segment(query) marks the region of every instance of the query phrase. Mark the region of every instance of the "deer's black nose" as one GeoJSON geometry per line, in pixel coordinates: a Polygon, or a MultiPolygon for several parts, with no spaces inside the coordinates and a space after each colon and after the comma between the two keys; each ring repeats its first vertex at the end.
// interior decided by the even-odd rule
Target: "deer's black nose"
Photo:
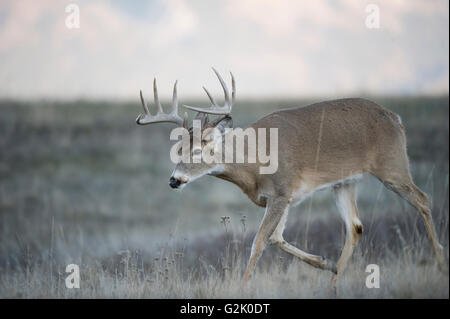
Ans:
{"type": "Polygon", "coordinates": [[[181,183],[181,182],[173,177],[172,176],[169,180],[169,184],[171,188],[178,188],[181,183]]]}

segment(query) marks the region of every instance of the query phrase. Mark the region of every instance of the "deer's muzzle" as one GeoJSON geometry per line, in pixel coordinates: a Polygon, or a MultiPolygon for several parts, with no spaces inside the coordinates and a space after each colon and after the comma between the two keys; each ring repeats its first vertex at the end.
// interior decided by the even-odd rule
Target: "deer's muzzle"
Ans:
{"type": "Polygon", "coordinates": [[[180,186],[181,182],[180,180],[176,179],[173,177],[172,176],[169,180],[169,184],[171,188],[178,188],[180,186]]]}

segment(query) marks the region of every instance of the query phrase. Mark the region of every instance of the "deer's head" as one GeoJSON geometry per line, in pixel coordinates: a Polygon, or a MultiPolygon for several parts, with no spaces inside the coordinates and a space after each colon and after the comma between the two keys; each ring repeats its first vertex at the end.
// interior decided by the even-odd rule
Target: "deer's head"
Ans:
{"type": "Polygon", "coordinates": [[[216,152],[222,152],[223,148],[223,137],[227,128],[232,128],[233,124],[231,113],[233,104],[235,100],[235,83],[233,75],[231,73],[232,83],[232,88],[231,101],[228,90],[224,81],[218,72],[213,68],[222,86],[225,97],[225,103],[222,107],[217,104],[212,96],[205,87],[203,87],[211,102],[210,108],[201,108],[185,105],[183,106],[198,113],[194,120],[194,125],[189,128],[188,121],[188,117],[186,111],[183,120],[178,114],[177,82],[175,82],[173,93],[172,106],[172,111],[167,114],[163,112],[162,107],[159,101],[155,78],[154,83],[154,98],[158,111],[156,115],[151,115],[142,95],[142,90],[140,93],[144,114],[140,114],[136,120],[136,124],[143,125],[164,122],[169,122],[174,123],[188,130],[189,136],[189,150],[178,149],[179,155],[185,152],[185,160],[178,163],[175,168],[169,180],[170,187],[175,188],[181,188],[190,182],[202,176],[220,174],[223,170],[222,164],[212,161],[205,160],[203,155],[207,153],[210,157],[214,156],[216,152]],[[210,122],[207,114],[219,115],[218,118],[210,122]],[[198,143],[194,143],[194,134],[199,133],[199,139],[198,143]],[[195,132],[196,124],[200,132],[195,132]]]}

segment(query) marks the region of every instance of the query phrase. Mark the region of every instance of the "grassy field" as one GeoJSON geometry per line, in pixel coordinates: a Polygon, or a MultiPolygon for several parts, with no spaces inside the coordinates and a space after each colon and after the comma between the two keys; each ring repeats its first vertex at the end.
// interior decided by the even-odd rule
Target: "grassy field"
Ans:
{"type": "MultiPolygon", "coordinates": [[[[0,298],[101,298],[108,297],[131,298],[320,298],[335,297],[329,289],[331,273],[318,270],[298,261],[275,247],[268,247],[259,263],[254,277],[245,289],[241,288],[240,281],[249,253],[253,236],[263,215],[263,209],[254,206],[239,189],[231,184],[208,176],[195,182],[180,192],[172,191],[167,184],[174,165],[169,160],[169,150],[173,142],[169,141],[170,123],[139,128],[134,121],[141,109],[138,101],[130,103],[89,102],[85,101],[61,102],[42,101],[33,103],[0,101],[0,298]],[[72,263],[80,265],[81,289],[65,288],[65,266],[72,263]],[[230,216],[230,224],[223,225],[221,216],[230,216]]],[[[437,271],[429,242],[419,213],[372,178],[368,178],[360,185],[358,204],[365,231],[338,289],[340,298],[449,298],[449,273],[437,271]],[[366,266],[373,263],[380,265],[380,289],[365,288],[366,266]]],[[[449,144],[449,101],[447,97],[388,98],[370,97],[376,102],[396,112],[401,116],[407,132],[412,174],[417,185],[430,196],[436,227],[448,261],[449,233],[449,144]]],[[[343,245],[345,232],[330,191],[324,191],[291,210],[285,234],[286,240],[309,252],[326,256],[336,261],[343,245]],[[310,217],[309,233],[305,233],[309,213],[310,217]]],[[[235,126],[244,126],[275,109],[308,104],[313,99],[300,101],[277,100],[261,102],[255,101],[240,102],[233,110],[235,126]]]]}

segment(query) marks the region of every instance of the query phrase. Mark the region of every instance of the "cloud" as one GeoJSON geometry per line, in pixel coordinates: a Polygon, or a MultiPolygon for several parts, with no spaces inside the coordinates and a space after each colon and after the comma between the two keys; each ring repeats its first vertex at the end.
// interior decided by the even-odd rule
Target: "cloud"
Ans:
{"type": "Polygon", "coordinates": [[[375,94],[437,94],[448,93],[448,1],[363,1],[341,0],[296,1],[242,0],[218,1],[155,1],[134,3],[127,1],[73,1],[80,6],[80,29],[66,29],[66,2],[45,0],[35,1],[24,0],[20,1],[3,1],[0,5],[0,97],[41,98],[136,98],[140,87],[150,94],[152,78],[157,75],[162,98],[169,98],[174,80],[179,79],[180,97],[202,96],[201,86],[206,84],[213,94],[222,94],[209,68],[215,66],[224,73],[231,69],[237,78],[238,97],[257,97],[321,95],[331,96],[356,94],[362,91],[375,94]],[[368,3],[376,3],[380,9],[380,29],[368,29],[365,25],[366,14],[365,9],[368,3]]]}

